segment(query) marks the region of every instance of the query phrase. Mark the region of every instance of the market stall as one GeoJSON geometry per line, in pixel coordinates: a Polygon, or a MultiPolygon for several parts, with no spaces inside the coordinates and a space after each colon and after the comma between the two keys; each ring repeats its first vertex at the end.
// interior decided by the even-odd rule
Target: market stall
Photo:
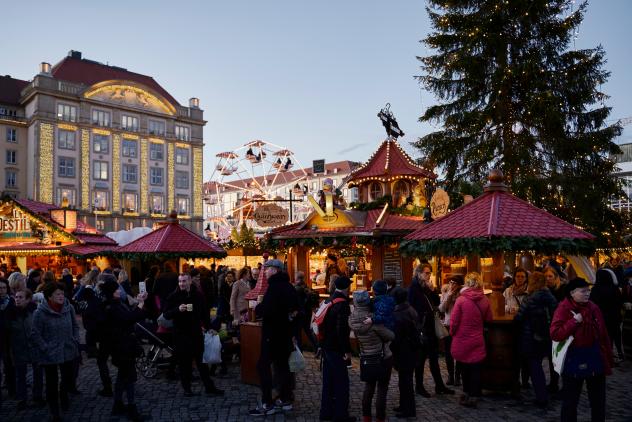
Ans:
{"type": "Polygon", "coordinates": [[[488,356],[485,363],[483,384],[487,389],[510,390],[515,384],[513,367],[516,356],[514,345],[513,315],[506,315],[502,287],[505,266],[511,267],[515,265],[516,253],[541,253],[550,254],[565,253],[571,255],[589,255],[594,251],[593,242],[594,236],[510,194],[500,171],[495,170],[490,173],[489,180],[481,196],[405,237],[400,246],[400,251],[407,256],[443,256],[456,258],[460,263],[461,270],[481,272],[488,283],[485,287],[491,290],[490,299],[494,319],[489,328],[487,339],[488,356]]]}

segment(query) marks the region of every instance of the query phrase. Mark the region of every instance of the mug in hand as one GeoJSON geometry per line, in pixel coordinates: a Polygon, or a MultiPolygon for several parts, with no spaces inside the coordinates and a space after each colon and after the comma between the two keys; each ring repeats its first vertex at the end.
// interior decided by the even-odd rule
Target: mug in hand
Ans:
{"type": "Polygon", "coordinates": [[[193,310],[193,304],[189,304],[185,305],[187,306],[187,311],[192,312],[193,310]]]}

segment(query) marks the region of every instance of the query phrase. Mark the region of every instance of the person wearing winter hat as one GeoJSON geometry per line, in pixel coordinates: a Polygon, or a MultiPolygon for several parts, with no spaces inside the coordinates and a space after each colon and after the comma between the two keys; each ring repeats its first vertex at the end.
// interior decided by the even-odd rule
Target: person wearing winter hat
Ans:
{"type": "MultiPolygon", "coordinates": [[[[448,284],[446,284],[442,290],[440,300],[439,311],[444,314],[443,323],[449,333],[450,321],[450,316],[453,308],[463,286],[464,282],[463,276],[459,274],[454,274],[448,278],[448,284]]],[[[444,344],[446,368],[448,373],[448,379],[445,385],[456,386],[460,385],[460,371],[455,370],[454,360],[450,352],[452,341],[452,337],[449,335],[444,338],[444,344]]]]}
{"type": "MultiPolygon", "coordinates": [[[[377,385],[376,412],[377,422],[385,421],[386,415],[386,398],[391,375],[392,361],[392,354],[388,345],[394,338],[394,333],[382,324],[365,324],[364,320],[371,318],[371,303],[368,291],[362,290],[353,292],[354,309],[349,318],[349,325],[354,332],[359,344],[361,358],[380,360],[381,374],[368,378],[371,374],[363,374],[361,369],[361,377],[366,381],[362,401],[362,413],[364,422],[371,422],[371,410],[374,393],[377,385]]],[[[373,286],[375,293],[375,282],[373,286]]],[[[389,297],[394,302],[393,298],[389,297]]]]}
{"type": "Polygon", "coordinates": [[[617,350],[617,363],[623,360],[624,354],[622,344],[621,326],[622,320],[623,298],[619,288],[617,278],[613,270],[608,268],[602,268],[596,271],[596,282],[590,293],[590,300],[597,305],[602,312],[611,343],[614,343],[617,350]]]}
{"type": "Polygon", "coordinates": [[[373,302],[373,315],[365,320],[365,324],[369,325],[374,324],[380,324],[392,331],[394,330],[393,312],[395,307],[395,302],[394,298],[387,294],[388,286],[386,282],[382,280],[377,280],[372,284],[372,289],[375,296],[373,302]]]}

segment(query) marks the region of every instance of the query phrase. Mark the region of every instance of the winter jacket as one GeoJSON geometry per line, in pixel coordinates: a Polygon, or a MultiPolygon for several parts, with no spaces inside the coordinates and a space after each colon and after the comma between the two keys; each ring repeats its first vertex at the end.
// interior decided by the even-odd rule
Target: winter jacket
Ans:
{"type": "Polygon", "coordinates": [[[6,326],[8,333],[10,349],[11,355],[14,363],[18,365],[30,363],[34,362],[35,355],[34,352],[34,346],[31,336],[34,311],[38,308],[36,304],[31,302],[24,308],[14,307],[5,314],[6,326]]]}
{"type": "Polygon", "coordinates": [[[411,370],[415,368],[421,355],[421,351],[422,345],[420,339],[420,331],[418,321],[418,316],[414,308],[407,303],[396,305],[393,316],[395,325],[395,337],[390,346],[394,358],[393,363],[396,370],[411,370]]]}
{"type": "Polygon", "coordinates": [[[374,324],[381,324],[390,330],[394,330],[394,323],[393,314],[395,306],[395,301],[393,297],[386,295],[379,295],[375,297],[373,303],[373,315],[372,319],[374,324]]]}
{"type": "Polygon", "coordinates": [[[34,313],[33,318],[33,324],[31,334],[34,345],[35,358],[36,362],[44,365],[55,364],[59,364],[73,360],[77,358],[79,354],[79,328],[76,319],[74,309],[66,299],[63,305],[60,313],[51,309],[47,300],[44,300],[38,307],[34,313]]]}
{"type": "Polygon", "coordinates": [[[120,300],[114,299],[105,303],[105,321],[106,321],[103,339],[108,344],[112,354],[112,363],[116,366],[123,367],[134,363],[139,345],[138,344],[135,333],[135,324],[143,320],[145,315],[142,309],[130,306],[120,300]]]}
{"type": "Polygon", "coordinates": [[[269,347],[273,351],[278,351],[282,354],[292,350],[292,338],[296,330],[296,319],[290,316],[293,312],[298,310],[298,300],[295,288],[290,283],[288,274],[284,272],[280,272],[271,276],[268,280],[268,288],[265,293],[262,301],[255,309],[257,316],[262,317],[262,347],[269,347]]]}
{"type": "Polygon", "coordinates": [[[477,363],[483,361],[486,356],[486,352],[484,336],[484,323],[492,320],[492,314],[490,305],[488,300],[481,289],[468,288],[464,288],[457,299],[451,314],[450,333],[452,337],[451,352],[455,360],[465,363],[477,363]]]}
{"type": "Polygon", "coordinates": [[[612,350],[604,319],[599,307],[590,301],[584,304],[580,304],[569,298],[567,298],[559,304],[554,314],[550,330],[551,339],[555,341],[561,341],[566,339],[571,335],[575,338],[569,347],[568,353],[572,353],[571,349],[576,348],[589,348],[598,342],[601,355],[606,375],[610,375],[613,362],[612,350]],[[581,313],[583,320],[581,323],[577,323],[572,312],[581,313]]]}
{"type": "Polygon", "coordinates": [[[152,293],[160,298],[161,307],[161,311],[164,311],[167,298],[175,291],[178,286],[178,274],[174,272],[166,272],[158,275],[154,283],[153,289],[152,293]]]}
{"type": "Polygon", "coordinates": [[[594,287],[591,290],[590,297],[590,301],[599,307],[607,326],[611,327],[621,323],[622,321],[622,315],[621,311],[623,306],[623,301],[621,292],[617,286],[612,281],[609,277],[597,277],[594,287]]]}
{"type": "Polygon", "coordinates": [[[364,320],[369,317],[372,317],[370,308],[367,303],[366,307],[356,305],[349,318],[349,325],[358,340],[360,351],[362,355],[373,355],[383,353],[384,358],[388,358],[392,356],[389,344],[395,337],[394,333],[383,325],[374,323],[370,324],[364,324],[364,320]]]}
{"type": "Polygon", "coordinates": [[[74,287],[74,283],[73,276],[70,274],[66,274],[62,276],[61,281],[64,286],[64,291],[67,298],[71,298],[74,287]]]}
{"type": "Polygon", "coordinates": [[[527,295],[526,292],[518,295],[514,294],[515,284],[512,284],[504,290],[503,295],[505,299],[505,307],[513,309],[518,310],[522,303],[526,299],[527,295]]]}
{"type": "Polygon", "coordinates": [[[548,356],[551,349],[550,326],[555,310],[557,306],[557,302],[549,290],[546,288],[537,291],[528,296],[522,303],[514,319],[520,329],[519,346],[520,353],[524,356],[534,358],[542,358],[548,356]]]}
{"type": "Polygon", "coordinates": [[[350,334],[349,320],[350,312],[350,307],[348,299],[342,291],[335,291],[331,298],[332,301],[337,298],[341,298],[346,299],[330,306],[322,324],[322,330],[323,338],[321,345],[323,350],[331,351],[341,353],[351,353],[351,347],[349,338],[350,334]]]}
{"type": "Polygon", "coordinates": [[[438,307],[440,300],[438,294],[433,291],[429,288],[421,285],[417,279],[413,279],[408,291],[408,301],[418,315],[421,330],[432,342],[436,338],[434,324],[434,307],[438,307]]]}
{"type": "Polygon", "coordinates": [[[453,303],[450,298],[453,296],[458,296],[458,291],[451,294],[449,289],[441,294],[441,298],[439,308],[438,306],[439,311],[443,313],[444,315],[443,323],[446,327],[450,325],[450,317],[453,307],[454,309],[455,299],[453,303]],[[449,308],[449,303],[451,305],[449,308]]]}
{"type": "Polygon", "coordinates": [[[247,311],[248,307],[248,300],[244,298],[246,294],[251,290],[248,281],[241,279],[232,284],[232,291],[230,299],[230,308],[233,320],[238,321],[243,311],[247,311]]]}
{"type": "Polygon", "coordinates": [[[208,330],[210,327],[210,315],[205,306],[204,300],[201,294],[192,284],[189,291],[178,289],[171,294],[167,299],[164,314],[165,319],[173,320],[174,325],[173,330],[175,350],[183,351],[193,355],[203,352],[203,328],[208,330]],[[181,312],[178,307],[182,304],[193,304],[193,311],[187,311],[181,312]]]}

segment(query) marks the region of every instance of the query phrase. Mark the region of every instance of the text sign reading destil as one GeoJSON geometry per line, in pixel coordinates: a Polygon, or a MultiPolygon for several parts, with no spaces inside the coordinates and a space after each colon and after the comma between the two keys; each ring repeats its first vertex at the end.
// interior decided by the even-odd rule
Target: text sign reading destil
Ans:
{"type": "Polygon", "coordinates": [[[254,214],[254,218],[257,224],[261,227],[274,227],[282,225],[286,223],[288,219],[288,210],[287,210],[280,206],[275,204],[267,204],[260,206],[256,209],[254,214]]]}
{"type": "Polygon", "coordinates": [[[7,238],[22,237],[31,235],[31,228],[29,219],[20,211],[7,203],[0,205],[0,236],[7,238]]]}

